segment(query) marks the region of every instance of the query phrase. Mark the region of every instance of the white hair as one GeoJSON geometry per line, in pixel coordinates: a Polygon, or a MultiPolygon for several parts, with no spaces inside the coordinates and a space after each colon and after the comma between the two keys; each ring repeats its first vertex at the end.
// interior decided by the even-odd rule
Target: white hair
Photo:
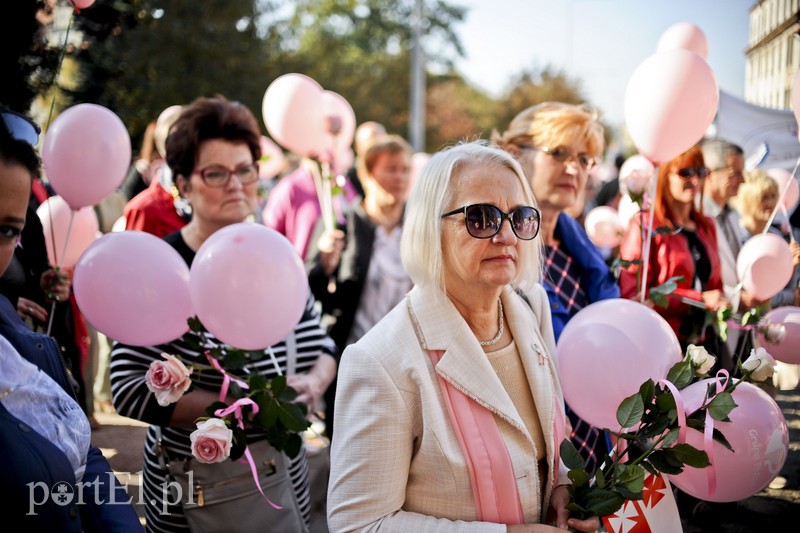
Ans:
{"type": "MultiPolygon", "coordinates": [[[[535,199],[522,167],[512,155],[496,146],[485,141],[474,141],[457,144],[433,155],[416,180],[406,206],[401,245],[401,258],[407,273],[415,284],[421,286],[435,286],[445,293],[442,241],[442,215],[452,198],[453,187],[452,182],[465,167],[480,164],[504,167],[514,172],[522,188],[525,204],[535,206],[535,199]]],[[[539,235],[531,241],[519,240],[518,273],[512,284],[522,289],[528,289],[541,279],[541,243],[539,235]]]]}

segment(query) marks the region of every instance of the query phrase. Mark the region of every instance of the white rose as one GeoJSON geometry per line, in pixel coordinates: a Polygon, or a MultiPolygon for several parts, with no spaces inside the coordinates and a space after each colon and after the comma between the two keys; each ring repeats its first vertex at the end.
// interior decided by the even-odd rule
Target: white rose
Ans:
{"type": "Polygon", "coordinates": [[[751,378],[755,381],[764,381],[772,376],[776,366],[776,362],[772,356],[762,347],[751,351],[751,355],[742,365],[743,369],[748,372],[752,371],[751,378]]]}
{"type": "Polygon", "coordinates": [[[692,364],[696,369],[696,373],[699,375],[705,375],[713,368],[716,363],[716,357],[709,354],[704,347],[690,344],[687,349],[687,355],[690,359],[692,364]]]}
{"type": "Polygon", "coordinates": [[[785,339],[786,333],[786,327],[782,324],[768,324],[764,329],[762,333],[767,341],[772,344],[779,344],[785,339]]]}

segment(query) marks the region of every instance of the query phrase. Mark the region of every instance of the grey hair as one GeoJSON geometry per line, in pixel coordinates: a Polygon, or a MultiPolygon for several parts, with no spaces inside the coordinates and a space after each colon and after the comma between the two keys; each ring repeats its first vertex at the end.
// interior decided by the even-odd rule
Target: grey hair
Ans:
{"type": "Polygon", "coordinates": [[[717,170],[727,167],[726,159],[730,154],[739,155],[743,155],[744,151],[741,147],[731,142],[724,139],[717,138],[704,141],[701,145],[705,165],[712,170],[717,170]]]}
{"type": "MultiPolygon", "coordinates": [[[[533,194],[523,169],[515,158],[504,150],[486,141],[472,141],[459,143],[435,154],[428,161],[417,179],[407,202],[401,242],[401,256],[404,267],[413,282],[420,286],[434,286],[445,292],[442,240],[442,214],[452,199],[454,180],[458,179],[458,171],[469,165],[483,164],[508,168],[517,176],[522,187],[525,204],[536,206],[533,194]]],[[[522,289],[528,289],[541,279],[541,242],[539,236],[529,241],[520,241],[518,269],[517,277],[513,281],[514,285],[522,289]]]]}

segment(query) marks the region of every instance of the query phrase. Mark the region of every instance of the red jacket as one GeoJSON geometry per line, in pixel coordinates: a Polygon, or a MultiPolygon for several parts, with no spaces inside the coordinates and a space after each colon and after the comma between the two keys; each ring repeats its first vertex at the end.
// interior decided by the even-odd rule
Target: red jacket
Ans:
{"type": "Polygon", "coordinates": [[[187,222],[180,216],[175,208],[173,197],[159,184],[158,180],[154,178],[149,187],[134,197],[126,204],[123,213],[126,218],[126,230],[138,230],[150,233],[160,238],[170,234],[182,228],[187,222]]]}
{"type": "MultiPolygon", "coordinates": [[[[695,270],[695,263],[690,251],[686,237],[680,234],[654,234],[652,238],[647,278],[648,298],[650,288],[662,284],[672,277],[681,276],[685,279],[676,283],[678,287],[669,299],[668,307],[655,306],[655,310],[664,317],[677,335],[680,323],[689,306],[680,301],[681,296],[702,302],[702,293],[691,288],[695,270]]],[[[705,225],[697,224],[697,236],[704,246],[711,264],[711,275],[705,290],[722,290],[721,267],[717,244],[716,229],[712,220],[704,217],[709,223],[705,225]]],[[[647,227],[648,212],[640,212],[632,218],[620,248],[620,258],[626,260],[640,259],[642,252],[642,219],[647,227]]],[[[638,299],[640,290],[637,286],[638,271],[641,265],[632,265],[621,271],[620,279],[621,295],[625,298],[638,299]]],[[[654,228],[672,225],[656,216],[654,220],[654,228]]]]}

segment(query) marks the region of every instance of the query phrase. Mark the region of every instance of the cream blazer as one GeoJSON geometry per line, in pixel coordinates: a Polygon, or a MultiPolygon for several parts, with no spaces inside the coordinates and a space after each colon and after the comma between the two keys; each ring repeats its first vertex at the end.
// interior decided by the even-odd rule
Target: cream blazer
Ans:
{"type": "MultiPolygon", "coordinates": [[[[331,449],[331,465],[328,495],[328,525],[332,532],[376,530],[417,533],[435,531],[506,531],[506,525],[478,522],[467,466],[443,402],[437,373],[493,412],[509,452],[516,477],[526,523],[540,523],[553,488],[548,480],[545,495],[541,494],[534,441],[470,328],[448,298],[436,289],[417,287],[358,342],[345,349],[340,366],[335,408],[336,427],[331,449]],[[427,350],[445,350],[434,371],[427,350]]],[[[531,307],[508,286],[501,295],[508,325],[521,354],[546,441],[549,472],[553,472],[555,446],[554,417],[564,409],[554,409],[556,401],[563,404],[563,396],[557,376],[556,353],[548,301],[544,289],[538,285],[527,294],[531,307]]],[[[569,483],[563,463],[558,463],[558,484],[569,483]]]]}

